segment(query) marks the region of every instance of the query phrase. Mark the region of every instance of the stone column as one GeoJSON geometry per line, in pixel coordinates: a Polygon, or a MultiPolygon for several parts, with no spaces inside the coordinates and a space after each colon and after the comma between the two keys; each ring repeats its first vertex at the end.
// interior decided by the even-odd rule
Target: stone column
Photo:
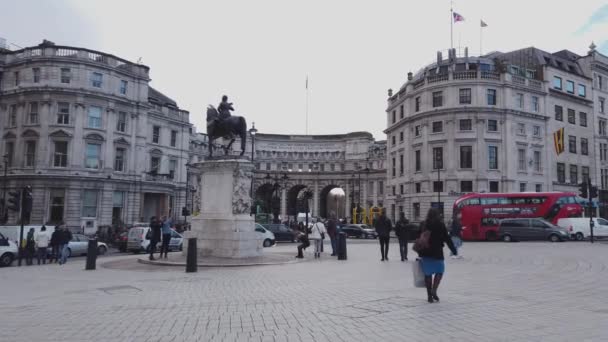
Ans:
{"type": "Polygon", "coordinates": [[[350,218],[352,215],[351,206],[350,189],[350,185],[348,181],[348,179],[345,183],[345,211],[346,215],[345,216],[350,218]]]}
{"type": "Polygon", "coordinates": [[[282,188],[281,193],[281,217],[284,222],[287,218],[287,200],[286,196],[287,192],[285,188],[282,188]]]}
{"type": "Polygon", "coordinates": [[[313,193],[314,191],[313,200],[312,213],[311,213],[313,217],[318,217],[319,215],[319,197],[318,184],[318,180],[314,179],[313,193]]]}
{"type": "Polygon", "coordinates": [[[378,181],[374,180],[373,183],[373,204],[374,206],[378,206],[378,181]]]}

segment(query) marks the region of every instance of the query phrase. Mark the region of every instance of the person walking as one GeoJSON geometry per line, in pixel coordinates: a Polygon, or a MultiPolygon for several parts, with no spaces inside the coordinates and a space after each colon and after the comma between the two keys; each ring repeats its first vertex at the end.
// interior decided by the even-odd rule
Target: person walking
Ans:
{"type": "Polygon", "coordinates": [[[450,229],[450,233],[451,239],[455,247],[458,254],[451,253],[451,258],[456,259],[463,258],[459,251],[462,245],[462,236],[461,238],[462,230],[461,217],[461,213],[458,213],[452,222],[450,229]]]}
{"type": "Polygon", "coordinates": [[[163,252],[164,254],[164,258],[167,259],[168,257],[169,243],[170,245],[171,236],[172,232],[171,231],[171,226],[173,225],[173,221],[172,219],[167,217],[168,216],[164,216],[162,219],[162,230],[161,228],[162,236],[162,243],[160,251],[160,258],[163,258],[163,252]]]}
{"type": "Polygon", "coordinates": [[[61,257],[59,263],[61,265],[66,263],[70,253],[69,244],[73,237],[71,231],[64,225],[63,224],[60,237],[61,237],[60,241],[61,249],[61,257]]]}
{"type": "Polygon", "coordinates": [[[378,236],[382,258],[381,261],[388,261],[388,253],[389,249],[390,233],[392,226],[390,219],[386,215],[386,209],[383,208],[380,216],[376,220],[374,224],[378,236]]]}
{"type": "Polygon", "coordinates": [[[39,233],[35,234],[35,242],[37,254],[37,264],[40,265],[41,263],[46,264],[47,255],[47,251],[49,244],[50,238],[46,231],[46,227],[43,225],[39,233]]]}
{"type": "Polygon", "coordinates": [[[58,262],[60,257],[61,248],[60,247],[60,242],[61,236],[60,238],[61,233],[58,227],[59,226],[55,226],[54,230],[51,236],[50,242],[51,250],[51,256],[49,260],[49,263],[53,263],[53,261],[58,262]]]}
{"type": "Polygon", "coordinates": [[[323,241],[325,237],[326,231],[327,233],[325,226],[318,218],[314,218],[313,221],[314,222],[311,231],[310,239],[314,241],[314,252],[315,258],[319,258],[322,251],[322,247],[323,241]]]}
{"type": "Polygon", "coordinates": [[[408,249],[408,244],[409,224],[409,220],[406,219],[404,214],[402,211],[398,220],[395,225],[395,232],[399,242],[401,261],[405,261],[409,259],[407,257],[408,249]]]}
{"type": "Polygon", "coordinates": [[[153,255],[156,249],[157,242],[158,243],[161,239],[161,235],[162,223],[155,217],[151,217],[150,228],[151,228],[150,233],[151,233],[149,249],[150,253],[149,256],[149,260],[155,260],[154,256],[153,255]]]}
{"type": "Polygon", "coordinates": [[[304,258],[303,254],[303,250],[310,246],[310,240],[307,233],[305,231],[303,232],[299,231],[301,232],[296,233],[298,234],[296,238],[300,243],[301,244],[297,246],[298,253],[295,258],[300,258],[300,259],[304,258]]]}
{"type": "Polygon", "coordinates": [[[35,232],[34,228],[30,228],[30,229],[27,234],[25,244],[25,251],[26,265],[31,266],[29,265],[33,265],[33,258],[36,252],[35,245],[36,245],[35,240],[35,232]]]}
{"type": "Polygon", "coordinates": [[[426,247],[419,251],[418,253],[422,260],[422,269],[425,276],[425,285],[427,292],[428,302],[432,303],[435,301],[439,302],[439,298],[437,294],[437,290],[442,279],[445,269],[443,249],[445,242],[452,252],[457,255],[456,249],[452,241],[448,235],[447,229],[445,225],[441,220],[441,215],[438,209],[432,208],[428,212],[427,217],[424,224],[425,230],[421,235],[421,240],[426,238],[426,247]]]}
{"type": "Polygon", "coordinates": [[[332,253],[331,256],[336,256],[337,254],[337,222],[334,215],[332,215],[328,221],[327,224],[327,234],[329,237],[332,249],[332,253]]]}

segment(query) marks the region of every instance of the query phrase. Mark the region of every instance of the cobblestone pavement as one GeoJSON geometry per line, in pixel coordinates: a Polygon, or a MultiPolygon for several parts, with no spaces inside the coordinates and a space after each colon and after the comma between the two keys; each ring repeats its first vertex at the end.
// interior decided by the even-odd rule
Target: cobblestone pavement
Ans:
{"type": "MultiPolygon", "coordinates": [[[[326,254],[320,259],[294,264],[237,268],[200,268],[197,274],[187,274],[180,268],[137,264],[135,255],[103,258],[109,264],[94,271],[84,271],[84,260],[66,264],[0,269],[0,341],[323,341],[608,341],[608,244],[569,243],[465,243],[462,260],[447,260],[447,271],[439,293],[441,303],[427,304],[424,289],[413,288],[410,265],[399,261],[397,243],[391,242],[390,262],[381,262],[376,241],[349,242],[348,261],[338,261],[326,254]]],[[[288,244],[269,249],[269,253],[295,251],[295,245],[288,244]]]]}

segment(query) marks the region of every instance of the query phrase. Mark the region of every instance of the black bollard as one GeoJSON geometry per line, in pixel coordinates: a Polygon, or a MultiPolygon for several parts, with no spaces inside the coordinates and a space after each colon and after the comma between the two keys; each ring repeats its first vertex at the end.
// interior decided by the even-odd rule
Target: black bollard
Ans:
{"type": "Polygon", "coordinates": [[[186,266],[186,273],[190,273],[197,272],[197,239],[195,238],[189,238],[188,241],[187,259],[186,266]]]}
{"type": "Polygon", "coordinates": [[[90,239],[88,242],[88,249],[87,254],[86,265],[85,270],[95,270],[96,268],[97,250],[97,239],[90,239]]]}
{"type": "Polygon", "coordinates": [[[338,235],[338,247],[339,245],[338,252],[338,260],[347,260],[347,257],[346,234],[342,232],[341,231],[338,235]]]}

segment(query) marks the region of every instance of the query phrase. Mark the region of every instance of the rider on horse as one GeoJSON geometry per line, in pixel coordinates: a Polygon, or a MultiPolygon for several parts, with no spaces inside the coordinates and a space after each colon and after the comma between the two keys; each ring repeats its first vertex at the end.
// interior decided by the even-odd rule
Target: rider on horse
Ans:
{"type": "Polygon", "coordinates": [[[234,111],[233,104],[228,102],[228,97],[225,95],[223,95],[222,100],[218,107],[218,111],[219,115],[222,120],[227,118],[231,116],[230,111],[234,111]]]}

